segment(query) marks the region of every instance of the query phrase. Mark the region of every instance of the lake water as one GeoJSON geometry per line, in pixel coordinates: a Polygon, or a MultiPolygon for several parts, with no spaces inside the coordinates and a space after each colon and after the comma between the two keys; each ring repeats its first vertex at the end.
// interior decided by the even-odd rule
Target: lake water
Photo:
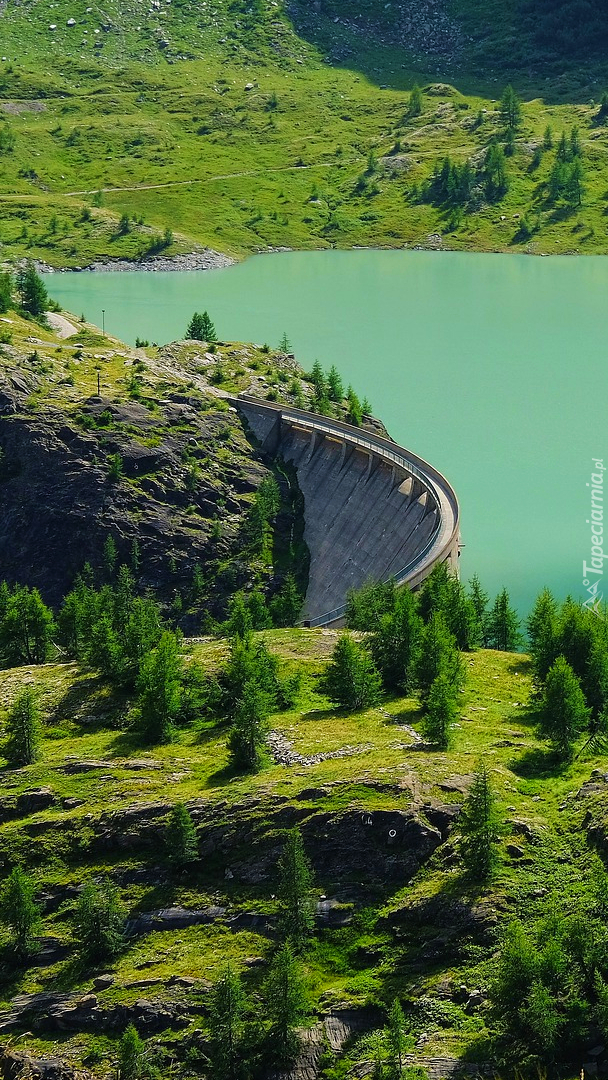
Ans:
{"type": "Polygon", "coordinates": [[[277,343],[285,331],[300,362],[308,369],[317,357],[326,369],[333,363],[382,418],[394,439],[426,458],[449,477],[462,503],[463,577],[476,571],[491,593],[506,585],[522,613],[545,584],[559,595],[583,595],[583,560],[590,560],[590,483],[593,458],[608,458],[604,411],[608,400],[608,258],[551,258],[453,253],[378,251],[261,254],[227,270],[188,273],[56,274],[47,278],[50,293],[67,309],[100,325],[104,308],[107,331],[133,344],[137,335],[162,343],[181,337],[193,311],[208,309],[222,339],[277,343]]]}

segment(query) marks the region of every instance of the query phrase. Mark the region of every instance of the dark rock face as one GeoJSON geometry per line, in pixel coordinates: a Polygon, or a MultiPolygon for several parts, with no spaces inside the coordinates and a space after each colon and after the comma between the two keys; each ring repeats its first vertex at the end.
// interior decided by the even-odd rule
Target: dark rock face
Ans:
{"type": "MultiPolygon", "coordinates": [[[[250,798],[231,806],[202,799],[191,800],[187,806],[197,827],[200,859],[216,856],[225,861],[227,874],[246,883],[253,884],[272,881],[276,875],[276,863],[283,846],[283,831],[299,825],[320,885],[325,888],[340,887],[340,901],[346,898],[344,890],[352,889],[355,900],[362,889],[376,889],[407,882],[449,835],[459,808],[453,805],[429,804],[415,810],[351,809],[334,812],[286,803],[278,806],[250,798]]],[[[120,851],[149,852],[157,850],[164,838],[166,823],[173,804],[157,802],[137,804],[114,812],[106,812],[90,823],[89,851],[96,854],[120,851]]],[[[212,920],[217,914],[211,908],[195,913],[172,908],[153,914],[158,924],[146,926],[146,930],[175,927],[212,920]]],[[[28,831],[70,830],[72,819],[53,818],[26,826],[28,831]]]]}
{"type": "MultiPolygon", "coordinates": [[[[129,561],[133,540],[137,540],[141,552],[140,585],[154,587],[168,598],[191,582],[194,566],[238,556],[240,528],[253,493],[268,471],[247,440],[238,417],[199,394],[188,403],[165,400],[153,411],[136,401],[119,404],[95,397],[83,403],[80,414],[48,408],[36,413],[28,404],[29,384],[0,376],[0,487],[3,513],[0,523],[0,563],[4,579],[37,587],[48,602],[58,604],[85,563],[102,566],[104,542],[111,533],[117,546],[119,561],[129,561]],[[110,455],[121,455],[124,479],[113,483],[108,474],[110,455]],[[221,522],[221,537],[210,540],[215,521],[221,522]],[[169,570],[169,558],[174,559],[174,569],[169,570]]],[[[248,580],[248,566],[236,560],[230,592],[248,580]]]]}

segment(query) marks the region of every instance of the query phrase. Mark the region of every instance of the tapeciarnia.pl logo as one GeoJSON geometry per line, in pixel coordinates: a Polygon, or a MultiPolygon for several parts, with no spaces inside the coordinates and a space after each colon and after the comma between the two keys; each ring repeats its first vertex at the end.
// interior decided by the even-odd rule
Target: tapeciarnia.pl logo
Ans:
{"type": "Polygon", "coordinates": [[[604,560],[608,558],[608,554],[603,552],[604,532],[604,472],[606,468],[602,459],[592,459],[593,465],[593,471],[591,475],[591,482],[586,485],[590,489],[591,503],[590,519],[585,520],[587,524],[591,526],[591,555],[590,564],[583,560],[583,585],[589,595],[582,605],[601,617],[602,613],[603,594],[600,589],[604,572],[604,560]]]}

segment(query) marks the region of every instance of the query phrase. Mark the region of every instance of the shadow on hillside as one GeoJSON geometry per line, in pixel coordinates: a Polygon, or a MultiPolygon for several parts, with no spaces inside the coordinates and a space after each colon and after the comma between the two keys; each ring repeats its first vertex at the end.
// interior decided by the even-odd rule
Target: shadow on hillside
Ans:
{"type": "Polygon", "coordinates": [[[504,85],[512,82],[525,100],[541,97],[548,104],[588,102],[604,82],[604,58],[596,35],[588,34],[583,47],[579,41],[578,55],[558,37],[543,35],[538,26],[548,17],[551,5],[540,5],[534,17],[508,5],[495,6],[479,0],[473,11],[469,1],[462,19],[455,4],[422,5],[413,0],[399,6],[381,1],[355,4],[352,0],[290,0],[289,13],[297,35],[317,48],[328,65],[359,73],[383,89],[410,90],[413,84],[449,83],[462,93],[496,99],[504,85]]]}
{"type": "Polygon", "coordinates": [[[524,779],[550,779],[560,776],[569,769],[568,763],[560,762],[551,751],[540,748],[531,748],[526,750],[519,756],[508,763],[508,767],[518,776],[524,779]]]}
{"type": "Polygon", "coordinates": [[[66,720],[86,729],[88,733],[94,733],[112,726],[108,718],[108,713],[115,712],[121,703],[115,693],[104,696],[98,704],[96,700],[101,692],[108,689],[108,684],[99,673],[92,673],[72,684],[50,712],[48,719],[49,725],[58,724],[66,720]],[[92,701],[94,710],[100,708],[104,711],[82,712],[92,701]]]}

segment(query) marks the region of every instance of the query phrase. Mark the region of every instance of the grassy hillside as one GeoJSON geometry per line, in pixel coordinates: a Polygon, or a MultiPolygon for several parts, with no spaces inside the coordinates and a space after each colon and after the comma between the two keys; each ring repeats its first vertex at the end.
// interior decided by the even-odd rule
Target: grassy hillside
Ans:
{"type": "Polygon", "coordinates": [[[461,215],[419,197],[438,158],[447,153],[478,168],[491,140],[504,136],[494,101],[513,72],[504,58],[513,54],[508,4],[480,23],[473,4],[416,22],[416,56],[410,31],[392,44],[387,21],[394,9],[378,5],[348,5],[290,10],[299,33],[279,6],[218,3],[195,9],[182,5],[93,7],[63,1],[7,6],[1,16],[5,61],[0,68],[0,113],[5,113],[0,146],[0,255],[9,260],[29,255],[61,266],[81,265],[101,256],[137,258],[158,250],[170,254],[206,245],[238,256],[271,247],[421,246],[558,252],[606,250],[605,205],[606,136],[589,98],[600,99],[602,75],[577,66],[571,85],[560,90],[552,80],[521,80],[522,93],[530,97],[508,161],[509,190],[503,198],[488,201],[482,190],[461,215]],[[556,135],[578,124],[584,150],[585,190],[581,207],[548,197],[547,180],[553,161],[551,153],[535,155],[548,123],[556,135]],[[458,39],[497,59],[494,75],[442,48],[455,25],[458,39]],[[408,116],[409,87],[432,80],[421,116],[408,116]],[[332,28],[344,57],[334,56],[331,43],[312,34],[314,20],[332,28]],[[525,214],[534,218],[533,235],[518,226],[525,214]],[[474,21],[481,36],[470,40],[474,21]],[[483,28],[500,43],[495,49],[483,28]]]}
{"type": "MultiPolygon", "coordinates": [[[[44,954],[17,972],[5,970],[1,993],[6,1010],[14,1009],[22,994],[69,993],[72,1004],[94,991],[97,1011],[132,1007],[143,996],[159,1010],[180,1003],[187,1016],[177,1031],[164,1030],[152,1040],[157,1054],[176,1077],[204,1074],[205,994],[228,959],[240,970],[251,993],[262,986],[272,945],[276,882],[273,855],[286,827],[299,820],[317,873],[317,893],[332,898],[331,916],[320,916],[316,941],[304,964],[313,1017],[357,1008],[370,1025],[396,992],[406,1003],[415,1043],[410,1060],[424,1065],[436,1057],[482,1062],[493,1051],[496,1020],[488,1002],[504,920],[516,914],[530,927],[547,911],[584,906],[600,865],[586,844],[581,822],[585,801],[573,797],[599,760],[585,757],[561,775],[552,770],[528,723],[529,667],[526,656],[481,651],[467,659],[468,683],[452,752],[437,754],[415,740],[420,714],[416,700],[392,699],[382,707],[352,716],[332,709],[318,690],[317,678],[337,637],[333,631],[269,631],[264,637],[285,671],[299,670],[305,678],[298,707],[272,717],[272,726],[301,757],[347,753],[309,764],[271,764],[256,776],[239,779],[226,770],[225,728],[193,727],[168,746],[149,751],[123,730],[124,701],[116,699],[102,681],[72,664],[42,665],[28,675],[39,695],[45,717],[42,760],[22,770],[4,770],[0,849],[6,867],[18,856],[36,870],[37,894],[45,899],[44,954]],[[461,802],[481,758],[488,764],[506,822],[499,872],[489,887],[472,887],[461,874],[452,837],[424,861],[409,883],[403,851],[393,849],[381,814],[425,814],[424,807],[461,802]],[[71,913],[77,888],[90,876],[106,874],[118,885],[131,920],[175,905],[196,912],[212,907],[226,910],[188,929],[137,931],[116,962],[97,970],[74,960],[71,913]],[[175,801],[187,801],[197,821],[204,858],[183,877],[172,875],[161,843],[167,812],[175,801]],[[363,814],[376,824],[366,834],[368,873],[328,860],[316,821],[348,852],[348,833],[363,814]],[[92,981],[107,971],[114,979],[107,988],[92,981]],[[385,880],[375,880],[378,866],[387,868],[385,880]]],[[[92,1028],[83,1005],[61,1034],[61,1058],[74,1065],[85,1063],[94,1075],[106,1075],[116,1053],[116,1034],[101,1020],[92,1028]]],[[[55,1022],[44,1013],[36,1018],[35,1000],[23,1021],[31,1030],[18,1044],[33,1056],[57,1052],[55,1022]]],[[[186,647],[186,660],[213,671],[226,653],[225,643],[210,641],[186,647]]],[[[353,1044],[327,1058],[322,1076],[340,1077],[367,1052],[353,1044]]],[[[25,677],[22,668],[2,673],[2,705],[7,708],[25,677]]]]}

